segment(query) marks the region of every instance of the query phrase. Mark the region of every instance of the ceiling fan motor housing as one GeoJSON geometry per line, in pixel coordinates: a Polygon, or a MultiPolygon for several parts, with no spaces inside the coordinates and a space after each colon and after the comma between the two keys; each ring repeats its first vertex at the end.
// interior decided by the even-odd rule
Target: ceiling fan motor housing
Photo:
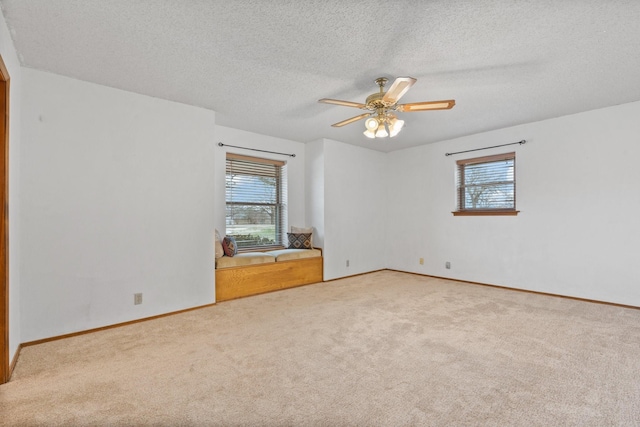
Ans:
{"type": "Polygon", "coordinates": [[[383,98],[385,96],[384,87],[388,80],[387,78],[381,77],[375,80],[379,87],[380,91],[376,93],[369,95],[366,99],[365,108],[372,111],[389,108],[395,104],[395,102],[384,101],[383,98]]]}
{"type": "Polygon", "coordinates": [[[373,111],[377,110],[381,108],[388,108],[394,105],[395,103],[386,102],[383,99],[385,92],[376,93],[369,95],[366,99],[365,107],[369,110],[373,111]]]}

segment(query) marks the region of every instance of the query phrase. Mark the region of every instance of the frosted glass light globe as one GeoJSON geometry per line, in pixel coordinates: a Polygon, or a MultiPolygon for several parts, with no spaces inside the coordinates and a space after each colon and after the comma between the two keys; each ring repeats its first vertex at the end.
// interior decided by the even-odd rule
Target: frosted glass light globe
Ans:
{"type": "Polygon", "coordinates": [[[365,122],[365,126],[368,130],[373,132],[374,131],[378,128],[378,122],[376,118],[370,117],[365,122]]]}

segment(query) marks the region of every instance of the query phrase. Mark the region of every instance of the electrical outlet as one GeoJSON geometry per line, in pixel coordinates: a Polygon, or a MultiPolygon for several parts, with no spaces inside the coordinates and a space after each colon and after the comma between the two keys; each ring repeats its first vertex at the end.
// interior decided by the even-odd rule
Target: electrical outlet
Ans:
{"type": "Polygon", "coordinates": [[[134,294],[134,305],[137,305],[142,304],[142,293],[138,293],[134,294]]]}
{"type": "Polygon", "coordinates": [[[420,265],[424,265],[424,258],[419,258],[419,263],[420,265]]]}
{"type": "Polygon", "coordinates": [[[346,267],[349,267],[350,265],[350,261],[348,260],[346,260],[346,267]]]}
{"type": "Polygon", "coordinates": [[[451,264],[448,260],[445,264],[446,269],[450,269],[451,268],[451,264]]]}

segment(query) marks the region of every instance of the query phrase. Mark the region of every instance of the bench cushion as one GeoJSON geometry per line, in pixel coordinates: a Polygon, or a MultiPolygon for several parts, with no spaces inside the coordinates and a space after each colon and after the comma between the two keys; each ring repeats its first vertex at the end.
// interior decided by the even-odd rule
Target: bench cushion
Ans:
{"type": "Polygon", "coordinates": [[[269,253],[259,252],[249,252],[245,253],[239,253],[232,257],[226,256],[216,259],[216,268],[221,268],[241,266],[257,264],[272,263],[276,261],[276,256],[269,253]]]}
{"type": "Polygon", "coordinates": [[[321,250],[317,249],[284,249],[280,250],[276,250],[265,252],[265,254],[269,254],[275,257],[276,261],[282,261],[300,259],[305,258],[320,257],[322,254],[321,250]]]}

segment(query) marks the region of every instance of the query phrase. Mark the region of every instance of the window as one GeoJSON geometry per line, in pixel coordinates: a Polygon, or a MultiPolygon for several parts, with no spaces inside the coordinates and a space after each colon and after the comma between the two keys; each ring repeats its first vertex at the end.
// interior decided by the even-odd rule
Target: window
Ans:
{"type": "Polygon", "coordinates": [[[516,206],[515,167],[515,152],[503,154],[457,161],[457,210],[452,214],[457,215],[517,215],[516,206]]]}
{"type": "Polygon", "coordinates": [[[226,153],[226,234],[235,237],[239,249],[255,249],[281,247],[286,236],[286,197],[287,193],[286,182],[286,166],[285,162],[226,153]]]}

